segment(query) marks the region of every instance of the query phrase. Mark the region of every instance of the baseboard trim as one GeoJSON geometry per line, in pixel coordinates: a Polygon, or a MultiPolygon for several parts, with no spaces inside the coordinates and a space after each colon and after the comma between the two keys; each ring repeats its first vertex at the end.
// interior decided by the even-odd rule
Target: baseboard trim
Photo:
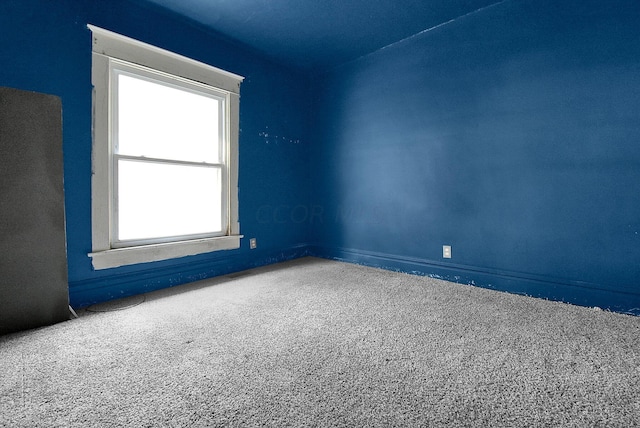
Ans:
{"type": "Polygon", "coordinates": [[[225,275],[258,267],[300,258],[308,255],[308,244],[300,244],[288,248],[276,250],[268,249],[257,249],[246,252],[232,254],[226,253],[221,256],[198,262],[188,261],[159,268],[151,267],[133,272],[120,273],[76,281],[70,281],[69,286],[70,305],[75,308],[83,308],[98,303],[184,284],[206,279],[225,275]]]}
{"type": "Polygon", "coordinates": [[[553,278],[523,273],[492,270],[451,263],[444,263],[383,253],[343,248],[332,248],[315,245],[300,244],[285,249],[277,250],[255,250],[197,262],[186,262],[161,268],[154,268],[70,282],[69,286],[70,304],[75,308],[82,308],[98,303],[242,271],[308,256],[341,261],[405,273],[436,278],[458,283],[589,307],[593,307],[640,317],[640,294],[608,288],[597,284],[553,278]]]}
{"type": "Polygon", "coordinates": [[[331,248],[314,245],[309,247],[308,254],[312,256],[358,264],[395,271],[441,279],[453,282],[517,294],[557,301],[588,307],[594,307],[621,313],[640,316],[640,294],[621,290],[613,290],[598,284],[554,278],[524,273],[492,270],[450,263],[442,263],[410,257],[404,257],[382,253],[343,248],[331,248]]]}

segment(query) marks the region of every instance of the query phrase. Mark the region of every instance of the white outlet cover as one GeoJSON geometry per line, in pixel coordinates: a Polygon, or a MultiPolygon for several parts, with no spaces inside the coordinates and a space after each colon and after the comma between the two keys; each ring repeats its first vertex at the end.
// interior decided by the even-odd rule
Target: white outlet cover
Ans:
{"type": "Polygon", "coordinates": [[[452,256],[452,249],[450,245],[443,245],[443,258],[451,258],[452,256]]]}

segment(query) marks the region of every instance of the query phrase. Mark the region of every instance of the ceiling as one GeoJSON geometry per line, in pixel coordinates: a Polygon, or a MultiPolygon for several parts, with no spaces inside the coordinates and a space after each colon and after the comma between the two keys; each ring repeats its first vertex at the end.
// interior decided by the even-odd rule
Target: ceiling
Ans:
{"type": "Polygon", "coordinates": [[[360,57],[425,30],[500,1],[496,0],[141,0],[150,4],[161,7],[254,49],[286,65],[306,70],[318,70],[327,69],[360,57]]]}

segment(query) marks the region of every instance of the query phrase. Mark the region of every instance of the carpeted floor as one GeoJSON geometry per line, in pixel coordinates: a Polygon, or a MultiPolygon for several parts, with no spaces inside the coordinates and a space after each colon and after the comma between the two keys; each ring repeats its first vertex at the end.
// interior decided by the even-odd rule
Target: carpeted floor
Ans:
{"type": "Polygon", "coordinates": [[[326,260],[307,258],[250,271],[243,275],[218,278],[80,310],[78,319],[44,328],[0,337],[0,427],[151,427],[266,426],[279,427],[502,426],[621,427],[640,426],[640,317],[634,317],[326,260]]]}

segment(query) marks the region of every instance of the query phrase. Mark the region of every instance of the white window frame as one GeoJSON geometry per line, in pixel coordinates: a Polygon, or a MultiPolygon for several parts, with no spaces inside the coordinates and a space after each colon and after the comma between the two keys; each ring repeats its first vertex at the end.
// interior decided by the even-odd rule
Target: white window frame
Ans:
{"type": "Polygon", "coordinates": [[[238,154],[239,120],[239,90],[243,77],[141,42],[92,25],[87,26],[92,32],[93,45],[92,52],[93,117],[92,178],[92,252],[88,254],[95,270],[169,259],[221,250],[236,249],[240,247],[240,229],[238,214],[238,154]],[[225,185],[228,194],[226,213],[228,226],[224,236],[209,237],[170,242],[155,243],[116,248],[112,244],[112,221],[113,209],[112,192],[113,180],[110,107],[110,86],[111,66],[119,61],[123,61],[171,75],[208,85],[225,94],[227,144],[224,151],[228,173],[225,185]]]}

